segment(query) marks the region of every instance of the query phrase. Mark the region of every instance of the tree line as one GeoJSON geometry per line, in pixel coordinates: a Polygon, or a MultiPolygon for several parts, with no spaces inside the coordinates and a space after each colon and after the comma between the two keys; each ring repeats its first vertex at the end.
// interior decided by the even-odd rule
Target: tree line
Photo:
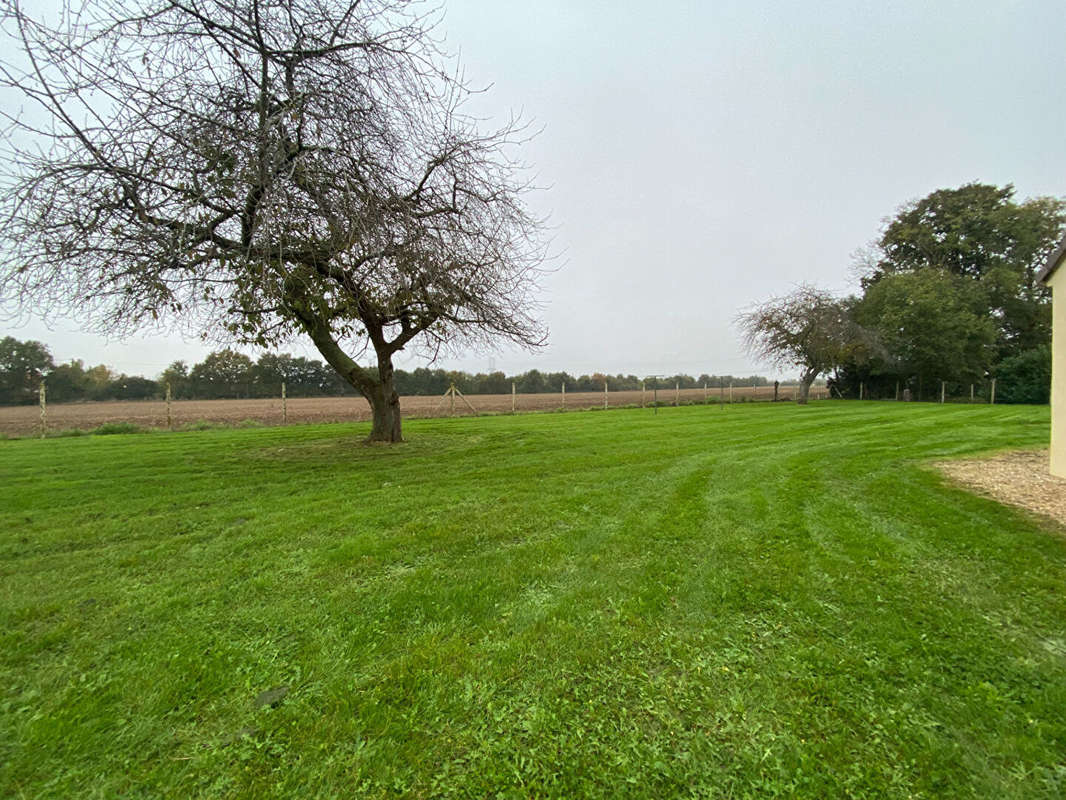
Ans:
{"type": "Polygon", "coordinates": [[[828,375],[833,396],[891,398],[901,391],[916,399],[935,399],[945,381],[950,392],[967,395],[970,385],[997,379],[997,402],[1048,403],[1050,388],[1051,358],[1051,291],[1038,280],[1042,268],[1066,230],[1066,200],[1046,197],[1015,201],[1013,187],[971,183],[955,189],[941,189],[904,206],[885,224],[877,241],[860,254],[855,265],[862,292],[842,298],[808,285],[740,314],[738,320],[752,354],[783,366],[800,366],[805,385],[819,375],[828,375]]]}
{"type": "MultiPolygon", "coordinates": [[[[176,360],[156,379],[118,373],[103,365],[86,367],[82,359],[56,364],[47,346],[38,341],[20,341],[8,336],[0,341],[0,405],[36,403],[41,382],[45,383],[50,402],[162,399],[169,384],[173,399],[263,398],[280,396],[283,382],[289,397],[347,396],[357,392],[324,362],[283,353],[263,353],[255,360],[231,348],[211,353],[196,365],[176,360]]],[[[610,391],[641,390],[643,378],[633,375],[595,373],[576,377],[567,372],[543,372],[535,369],[511,376],[501,371],[478,373],[421,367],[410,371],[396,370],[395,380],[400,395],[442,395],[453,384],[464,394],[504,394],[512,392],[512,383],[519,394],[560,392],[564,383],[568,392],[602,391],[606,382],[610,391]]],[[[768,379],[762,376],[702,375],[697,376],[681,374],[657,379],[660,388],[736,385],[768,385],[768,379]]]]}

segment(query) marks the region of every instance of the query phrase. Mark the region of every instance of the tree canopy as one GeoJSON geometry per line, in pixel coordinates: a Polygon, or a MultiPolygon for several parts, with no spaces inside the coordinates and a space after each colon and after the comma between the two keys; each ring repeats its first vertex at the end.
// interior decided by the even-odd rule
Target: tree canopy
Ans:
{"type": "Polygon", "coordinates": [[[526,181],[513,153],[526,134],[516,122],[487,133],[463,108],[470,90],[436,44],[427,10],[408,0],[139,0],[91,0],[53,23],[31,17],[16,4],[4,5],[3,30],[14,53],[0,59],[0,87],[18,91],[36,110],[13,119],[4,144],[10,169],[0,192],[5,218],[0,295],[56,311],[81,310],[109,330],[126,332],[156,322],[180,321],[219,339],[271,347],[296,335],[307,336],[340,376],[369,400],[375,413],[371,439],[399,441],[402,428],[391,357],[410,344],[433,356],[443,348],[477,346],[499,337],[527,347],[543,342],[544,331],[529,311],[543,254],[541,227],[525,206],[526,181]]]}
{"type": "Polygon", "coordinates": [[[903,207],[886,225],[876,245],[871,267],[862,280],[865,290],[887,277],[902,273],[935,272],[960,278],[953,284],[979,304],[980,312],[996,321],[994,360],[1006,358],[1046,343],[1050,336],[1050,291],[1036,279],[1044,263],[1066,229],[1066,201],[1045,197],[1016,202],[1014,188],[972,183],[953,189],[941,189],[903,207]]]}
{"type": "MultiPolygon", "coordinates": [[[[1014,187],[971,183],[957,188],[938,190],[901,208],[885,225],[873,249],[867,253],[861,276],[862,294],[854,303],[855,320],[879,346],[860,357],[848,358],[840,366],[833,385],[840,391],[855,393],[861,380],[877,394],[893,396],[895,384],[910,385],[919,395],[945,381],[965,385],[999,374],[1006,364],[1041,364],[1051,337],[1050,291],[1037,280],[1040,269],[1066,229],[1066,201],[1044,197],[1016,201],[1014,187]]],[[[1001,399],[1042,396],[1040,391],[1001,392],[1001,399]]],[[[1025,373],[1028,383],[1043,372],[1031,370],[1025,373]]]]}
{"type": "Polygon", "coordinates": [[[859,346],[861,338],[856,331],[847,301],[839,299],[827,292],[808,285],[802,285],[786,296],[772,298],[739,315],[737,321],[743,333],[748,351],[757,358],[782,367],[797,367],[801,369],[798,403],[806,403],[810,387],[815,379],[838,365],[852,348],[859,346]]]}

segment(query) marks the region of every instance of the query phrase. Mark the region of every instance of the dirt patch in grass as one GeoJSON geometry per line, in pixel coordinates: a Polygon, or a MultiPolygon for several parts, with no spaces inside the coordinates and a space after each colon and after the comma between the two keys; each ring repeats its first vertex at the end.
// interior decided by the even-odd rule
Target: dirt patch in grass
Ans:
{"type": "Polygon", "coordinates": [[[1049,452],[1045,449],[1004,452],[987,458],[939,462],[934,465],[955,482],[1004,503],[1020,507],[1051,518],[1066,527],[1066,479],[1049,474],[1049,452]]]}

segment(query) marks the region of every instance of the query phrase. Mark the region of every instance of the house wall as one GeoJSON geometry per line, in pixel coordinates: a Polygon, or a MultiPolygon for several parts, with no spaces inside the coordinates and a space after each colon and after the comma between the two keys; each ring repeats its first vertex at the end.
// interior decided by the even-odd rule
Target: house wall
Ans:
{"type": "Polygon", "coordinates": [[[1062,264],[1051,275],[1046,283],[1052,288],[1053,310],[1051,411],[1051,429],[1050,472],[1055,475],[1066,478],[1066,264],[1062,264]]]}

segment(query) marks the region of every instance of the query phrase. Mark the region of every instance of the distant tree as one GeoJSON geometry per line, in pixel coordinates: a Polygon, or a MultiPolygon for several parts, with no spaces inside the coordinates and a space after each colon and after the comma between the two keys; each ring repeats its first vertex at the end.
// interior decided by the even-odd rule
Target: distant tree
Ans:
{"type": "Polygon", "coordinates": [[[248,397],[251,391],[253,362],[247,356],[229,349],[208,354],[204,360],[193,367],[189,375],[189,382],[195,395],[201,398],[248,397]]]}
{"type": "Polygon", "coordinates": [[[85,369],[82,361],[76,359],[56,367],[48,374],[47,385],[47,391],[49,399],[55,402],[68,402],[85,399],[87,395],[87,379],[85,369]]]}
{"type": "Polygon", "coordinates": [[[121,374],[112,380],[108,394],[111,398],[119,400],[146,400],[160,396],[158,382],[139,376],[132,376],[121,374]]]}
{"type": "Polygon", "coordinates": [[[41,381],[54,367],[53,359],[47,347],[39,341],[21,341],[9,336],[0,340],[0,404],[21,404],[34,402],[37,398],[41,381]]]}
{"type": "Polygon", "coordinates": [[[511,383],[503,372],[495,371],[482,376],[478,384],[477,392],[487,394],[501,394],[510,393],[511,389],[511,383]]]}
{"type": "Polygon", "coordinates": [[[98,365],[85,370],[85,377],[86,397],[91,400],[105,400],[114,398],[113,388],[112,384],[118,376],[106,365],[98,365]]]}
{"type": "Polygon", "coordinates": [[[522,393],[539,393],[545,391],[546,384],[544,375],[536,369],[532,369],[518,377],[518,382],[517,390],[522,393]]]}
{"type": "Polygon", "coordinates": [[[798,402],[807,403],[810,387],[815,379],[831,370],[842,361],[861,338],[859,330],[851,314],[850,301],[836,298],[826,291],[805,285],[785,296],[773,298],[736,317],[749,354],[780,367],[797,367],[801,369],[798,402]]]}
{"type": "Polygon", "coordinates": [[[186,399],[192,397],[192,389],[189,378],[189,367],[184,361],[179,360],[170,364],[159,378],[160,394],[165,396],[168,383],[171,391],[171,396],[175,399],[186,399]]]}
{"type": "Polygon", "coordinates": [[[282,382],[286,384],[286,392],[291,395],[316,394],[322,390],[313,383],[315,376],[309,376],[305,359],[298,360],[289,354],[263,353],[250,369],[250,382],[254,387],[253,394],[263,397],[275,397],[280,395],[282,382]]]}

